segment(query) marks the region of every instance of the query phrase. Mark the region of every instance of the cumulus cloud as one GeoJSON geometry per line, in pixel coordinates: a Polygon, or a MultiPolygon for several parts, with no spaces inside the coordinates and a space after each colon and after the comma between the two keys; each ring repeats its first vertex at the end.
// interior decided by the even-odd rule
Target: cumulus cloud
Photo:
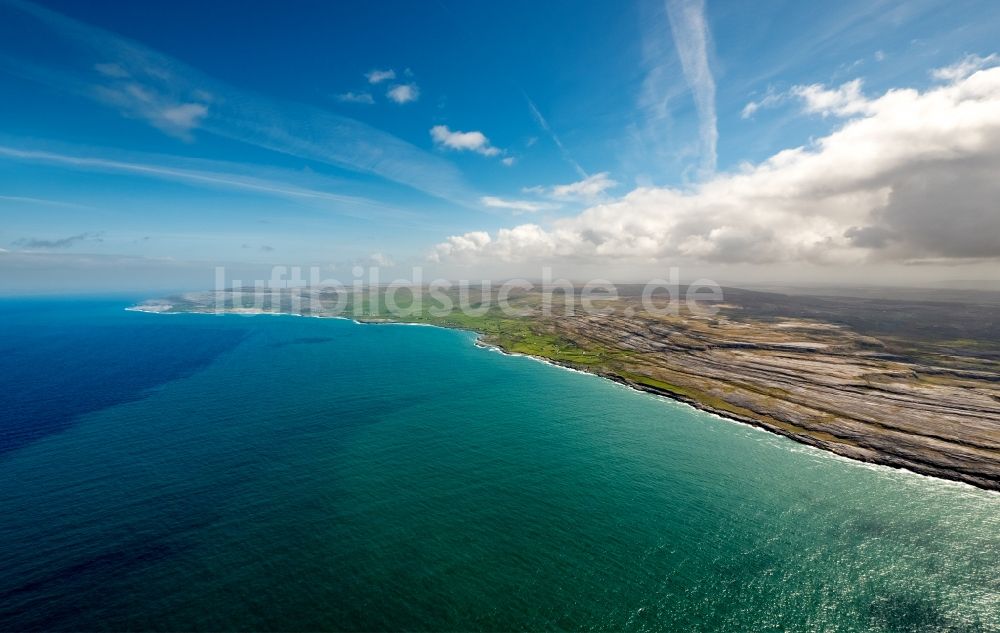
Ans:
{"type": "Polygon", "coordinates": [[[491,145],[489,139],[480,131],[461,132],[451,130],[447,125],[436,125],[430,129],[430,136],[438,146],[458,151],[472,151],[487,156],[495,156],[501,154],[501,150],[491,145]]]}
{"type": "Polygon", "coordinates": [[[394,85],[387,91],[386,96],[391,100],[398,104],[403,104],[415,101],[419,98],[420,93],[419,88],[415,83],[394,85]]]}
{"type": "Polygon", "coordinates": [[[593,206],[574,217],[557,219],[547,226],[524,224],[490,234],[477,231],[449,238],[435,247],[431,259],[462,262],[550,260],[563,257],[579,261],[687,262],[855,264],[876,261],[962,261],[972,258],[1000,258],[1000,110],[1000,68],[991,68],[928,90],[896,89],[869,100],[860,96],[860,84],[828,89],[820,87],[810,92],[815,111],[843,115],[857,113],[830,134],[806,146],[783,150],[766,160],[733,173],[719,174],[691,188],[638,188],[617,200],[593,206]]]}
{"type": "Polygon", "coordinates": [[[332,270],[355,267],[361,267],[370,268],[374,267],[389,268],[396,266],[397,262],[389,255],[382,252],[374,252],[366,256],[361,256],[348,260],[328,265],[329,269],[332,270]]]}
{"type": "Polygon", "coordinates": [[[374,85],[388,80],[392,80],[396,78],[396,74],[394,70],[390,69],[380,70],[378,69],[374,69],[364,75],[369,83],[374,85]]]}
{"type": "MultiPolygon", "coordinates": [[[[484,231],[473,231],[461,235],[448,237],[446,241],[435,246],[433,252],[428,256],[431,261],[440,261],[448,259],[477,259],[486,254],[492,242],[490,235],[484,231]]],[[[509,229],[501,229],[502,232],[509,229]]]]}
{"type": "Polygon", "coordinates": [[[791,91],[792,95],[802,100],[805,112],[820,114],[824,116],[849,116],[866,112],[869,106],[869,102],[861,92],[862,82],[859,78],[845,83],[838,87],[831,89],[819,84],[793,87],[791,91]]]}
{"type": "Polygon", "coordinates": [[[336,96],[337,100],[343,103],[348,103],[365,104],[370,105],[375,103],[371,93],[365,92],[346,92],[336,96]]]}
{"type": "Polygon", "coordinates": [[[511,200],[493,196],[484,196],[480,198],[480,202],[487,207],[505,209],[511,210],[517,213],[532,213],[544,210],[554,209],[559,207],[559,205],[550,203],[522,200],[511,200]]]}

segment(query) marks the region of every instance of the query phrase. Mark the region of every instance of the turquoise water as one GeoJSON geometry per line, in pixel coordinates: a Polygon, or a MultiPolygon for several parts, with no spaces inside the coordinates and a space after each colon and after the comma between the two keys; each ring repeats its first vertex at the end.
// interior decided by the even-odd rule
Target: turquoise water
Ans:
{"type": "Polygon", "coordinates": [[[127,312],[116,301],[26,302],[0,302],[0,411],[0,629],[343,630],[635,630],[1000,631],[1000,495],[888,469],[860,465],[596,378],[478,348],[468,333],[422,327],[357,325],[347,321],[267,316],[156,315],[127,312]]]}

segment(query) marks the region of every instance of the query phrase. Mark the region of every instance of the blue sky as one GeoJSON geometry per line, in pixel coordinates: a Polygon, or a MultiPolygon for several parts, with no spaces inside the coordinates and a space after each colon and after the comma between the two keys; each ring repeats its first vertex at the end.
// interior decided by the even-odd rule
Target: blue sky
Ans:
{"type": "MultiPolygon", "coordinates": [[[[560,243],[559,232],[586,210],[628,199],[635,191],[686,192],[763,163],[782,150],[810,145],[848,125],[852,116],[875,116],[862,107],[822,110],[804,89],[813,85],[816,100],[856,79],[859,99],[873,99],[897,87],[929,92],[943,81],[932,72],[972,58],[974,70],[991,67],[1000,31],[1000,11],[994,2],[694,2],[307,2],[28,2],[0,0],[0,249],[19,256],[17,268],[0,262],[7,275],[42,262],[32,284],[80,261],[157,262],[230,262],[345,265],[375,259],[409,265],[428,261],[452,271],[516,262],[510,251],[494,248],[473,262],[436,247],[454,237],[486,234],[494,245],[505,229],[536,226],[555,258],[582,254],[560,243]]],[[[991,265],[991,248],[913,251],[918,241],[895,228],[902,257],[955,257],[970,265],[991,265]]],[[[693,247],[679,257],[693,264],[795,266],[794,260],[729,261],[693,247]]],[[[890,229],[873,224],[837,227],[837,239],[890,229]]],[[[604,238],[585,253],[594,269],[621,264],[600,259],[604,238]]],[[[639,259],[663,266],[679,256],[659,251],[639,259]]],[[[703,229],[704,236],[723,233],[731,223],[703,229]]],[[[636,213],[671,213],[670,205],[636,213]]]]}

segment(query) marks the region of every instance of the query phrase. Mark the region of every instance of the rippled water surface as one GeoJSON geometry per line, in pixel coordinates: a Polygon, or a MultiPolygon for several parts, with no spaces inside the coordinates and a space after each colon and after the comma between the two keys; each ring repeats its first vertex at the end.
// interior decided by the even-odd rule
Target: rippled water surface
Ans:
{"type": "Polygon", "coordinates": [[[303,318],[144,314],[124,311],[120,300],[20,301],[0,301],[0,629],[191,629],[358,630],[443,629],[949,631],[1000,631],[1000,495],[892,470],[863,466],[592,377],[477,348],[468,333],[422,327],[357,325],[347,321],[303,318]]]}

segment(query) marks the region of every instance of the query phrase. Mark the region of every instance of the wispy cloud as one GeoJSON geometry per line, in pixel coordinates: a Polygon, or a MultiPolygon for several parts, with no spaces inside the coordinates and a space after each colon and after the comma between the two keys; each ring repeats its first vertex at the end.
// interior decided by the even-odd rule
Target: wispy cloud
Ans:
{"type": "Polygon", "coordinates": [[[366,78],[370,84],[378,84],[388,80],[393,80],[397,77],[395,71],[391,69],[380,70],[375,69],[365,74],[366,78]]]}
{"type": "Polygon", "coordinates": [[[194,132],[209,133],[277,152],[360,172],[373,174],[449,200],[465,204],[479,198],[466,187],[457,169],[446,160],[369,125],[315,107],[268,98],[227,85],[150,48],[22,0],[7,0],[4,19],[18,18],[40,43],[54,40],[71,53],[61,65],[42,65],[32,62],[29,51],[22,51],[21,57],[0,57],[0,66],[13,73],[77,95],[116,107],[126,116],[140,118],[174,136],[191,139],[194,132]]]}
{"type": "Polygon", "coordinates": [[[391,100],[398,104],[403,104],[418,100],[420,94],[419,87],[414,83],[394,85],[387,91],[386,96],[391,100]]]}
{"type": "Polygon", "coordinates": [[[577,161],[573,159],[559,138],[553,130],[546,119],[541,113],[532,100],[525,95],[526,102],[533,117],[538,125],[550,138],[559,150],[564,160],[573,167],[576,172],[582,177],[588,177],[587,173],[580,165],[577,161]]]}
{"type": "Polygon", "coordinates": [[[539,186],[526,188],[524,192],[545,195],[562,200],[593,200],[601,196],[608,190],[618,185],[616,181],[611,179],[608,172],[600,172],[576,182],[548,187],[539,186]]]}
{"type": "Polygon", "coordinates": [[[98,232],[87,232],[66,237],[53,239],[21,238],[12,242],[12,245],[20,248],[33,249],[65,249],[74,246],[78,243],[84,241],[103,241],[102,233],[98,232]]]}
{"type": "Polygon", "coordinates": [[[487,207],[511,210],[517,213],[532,213],[559,208],[559,205],[550,203],[533,201],[504,199],[499,197],[491,196],[485,196],[480,198],[480,202],[487,207]]]}
{"type": "Polygon", "coordinates": [[[966,78],[973,73],[984,68],[1000,65],[1000,56],[994,53],[984,57],[973,54],[968,55],[954,64],[941,68],[935,69],[931,71],[931,76],[937,80],[950,82],[966,78]]]}
{"type": "Polygon", "coordinates": [[[94,63],[94,69],[105,76],[123,79],[130,76],[128,72],[120,65],[116,63],[94,63]]]}
{"type": "Polygon", "coordinates": [[[481,131],[474,131],[464,132],[450,129],[447,125],[436,125],[430,129],[430,136],[438,146],[457,151],[471,151],[486,156],[496,156],[501,154],[502,150],[492,145],[487,137],[481,131]]]}
{"type": "Polygon", "coordinates": [[[786,93],[775,91],[773,87],[769,87],[764,96],[757,100],[748,102],[741,111],[741,118],[746,119],[752,118],[759,110],[773,107],[779,104],[787,97],[786,93]]]}
{"type": "Polygon", "coordinates": [[[370,105],[375,103],[371,93],[365,92],[346,92],[336,96],[336,99],[341,102],[346,103],[365,104],[370,105]]]}
{"type": "Polygon", "coordinates": [[[93,207],[86,205],[76,203],[46,199],[34,197],[0,195],[0,200],[18,203],[70,208],[83,209],[93,209],[93,207]]]}
{"type": "Polygon", "coordinates": [[[699,135],[701,140],[702,166],[706,172],[714,172],[717,159],[716,149],[718,138],[715,102],[716,91],[714,79],[709,65],[708,54],[710,35],[705,13],[704,0],[668,0],[667,7],[671,30],[684,76],[693,96],[699,119],[699,135]]]}
{"type": "MultiPolygon", "coordinates": [[[[688,96],[689,89],[683,77],[670,29],[665,0],[638,3],[641,24],[645,25],[639,37],[642,78],[636,93],[636,107],[621,139],[620,159],[626,170],[635,174],[637,178],[648,182],[656,180],[666,173],[685,170],[689,157],[698,155],[698,141],[691,142],[686,129],[676,129],[672,116],[672,104],[679,98],[688,96]]],[[[697,127],[690,132],[697,139],[697,127]]]]}
{"type": "MultiPolygon", "coordinates": [[[[212,96],[206,90],[176,90],[169,86],[157,85],[165,77],[151,67],[137,67],[129,69],[125,65],[115,62],[97,62],[92,65],[99,83],[90,83],[86,88],[89,96],[121,111],[123,115],[144,120],[167,134],[188,142],[193,141],[193,131],[199,127],[208,114],[212,96]]],[[[68,23],[68,19],[53,14],[55,19],[68,23]]],[[[28,11],[30,6],[20,3],[15,5],[28,11]]],[[[45,14],[36,14],[36,17],[45,17],[45,14]]]]}
{"type": "Polygon", "coordinates": [[[112,159],[92,155],[74,154],[18,148],[0,144],[0,159],[9,159],[18,161],[54,165],[68,168],[109,173],[125,173],[163,180],[186,183],[206,187],[229,189],[293,199],[310,200],[338,203],[338,210],[354,215],[350,208],[364,207],[367,215],[383,206],[379,203],[366,198],[334,193],[291,183],[292,174],[284,174],[280,170],[255,168],[254,173],[269,173],[287,178],[282,180],[240,174],[236,165],[214,161],[185,160],[193,166],[166,164],[166,157],[140,155],[130,156],[128,160],[112,159]]]}
{"type": "Polygon", "coordinates": [[[593,175],[580,181],[568,184],[558,185],[552,188],[551,193],[555,198],[594,198],[617,185],[618,183],[610,178],[608,172],[602,172],[593,175]]]}
{"type": "Polygon", "coordinates": [[[201,126],[209,111],[208,99],[201,101],[191,99],[186,95],[174,95],[144,84],[128,75],[123,77],[104,73],[103,84],[91,87],[91,94],[98,100],[119,110],[125,116],[144,120],[167,134],[188,142],[194,139],[193,132],[201,126]]]}

